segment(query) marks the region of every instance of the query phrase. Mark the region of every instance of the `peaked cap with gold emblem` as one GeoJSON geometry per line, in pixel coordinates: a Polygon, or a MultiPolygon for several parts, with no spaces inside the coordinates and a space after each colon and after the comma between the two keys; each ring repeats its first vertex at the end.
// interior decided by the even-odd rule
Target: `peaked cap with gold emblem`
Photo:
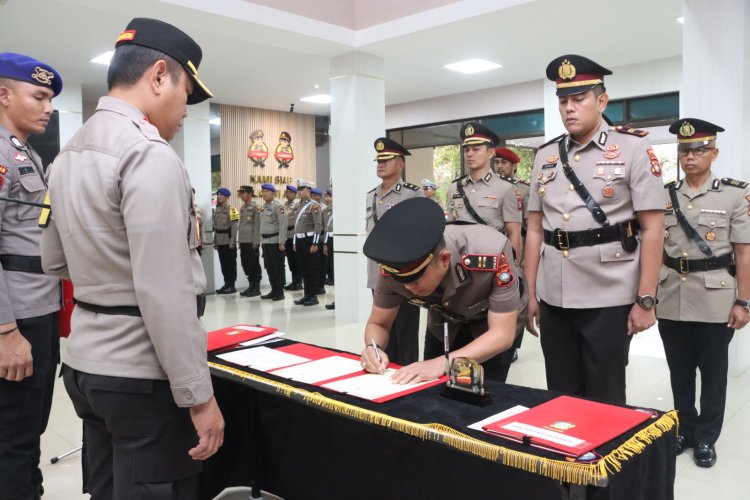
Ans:
{"type": "Polygon", "coordinates": [[[469,122],[462,127],[460,134],[463,145],[488,144],[491,148],[500,141],[499,137],[492,130],[478,122],[469,122]]]}
{"type": "Polygon", "coordinates": [[[718,132],[722,132],[726,129],[711,123],[704,120],[692,118],[680,118],[671,124],[669,128],[669,132],[677,136],[678,144],[678,149],[684,150],[689,149],[693,149],[706,146],[711,141],[715,140],[718,132]]]}
{"type": "Polygon", "coordinates": [[[408,150],[396,141],[386,137],[380,137],[374,141],[374,147],[376,151],[376,156],[375,161],[383,161],[391,159],[398,156],[407,156],[412,154],[408,150]]]}
{"type": "Polygon", "coordinates": [[[21,54],[10,52],[0,53],[0,78],[6,78],[48,88],[53,91],[53,95],[56,96],[61,92],[63,85],[62,79],[59,74],[54,68],[31,57],[21,54]]]}
{"type": "Polygon", "coordinates": [[[558,57],[551,61],[546,69],[546,75],[549,80],[556,82],[557,89],[556,96],[564,96],[573,95],[586,92],[599,84],[604,84],[604,75],[612,75],[612,72],[586,57],[570,54],[558,57]]]}

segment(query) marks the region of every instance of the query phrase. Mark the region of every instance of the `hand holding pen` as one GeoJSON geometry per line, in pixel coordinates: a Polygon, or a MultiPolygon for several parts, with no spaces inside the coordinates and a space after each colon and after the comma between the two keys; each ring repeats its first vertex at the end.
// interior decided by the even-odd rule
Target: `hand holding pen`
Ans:
{"type": "Polygon", "coordinates": [[[374,339],[370,339],[370,343],[367,344],[361,355],[361,365],[363,369],[371,373],[377,373],[382,374],[388,366],[388,358],[384,351],[376,344],[374,339]]]}

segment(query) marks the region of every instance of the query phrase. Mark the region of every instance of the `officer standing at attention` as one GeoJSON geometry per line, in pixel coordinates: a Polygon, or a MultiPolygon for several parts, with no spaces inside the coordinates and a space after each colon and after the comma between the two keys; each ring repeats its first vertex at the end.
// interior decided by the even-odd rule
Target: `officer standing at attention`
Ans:
{"type": "Polygon", "coordinates": [[[240,209],[240,218],[238,226],[238,240],[242,267],[247,277],[249,285],[247,289],[239,294],[243,297],[252,297],[260,295],[261,270],[260,265],[260,224],[259,209],[254,197],[254,190],[252,186],[240,186],[238,194],[244,204],[240,209]]]}
{"type": "Polygon", "coordinates": [[[469,173],[454,180],[450,185],[447,196],[448,210],[447,222],[457,221],[474,222],[490,226],[501,232],[505,232],[514,248],[514,258],[518,261],[521,257],[521,237],[522,207],[514,185],[509,180],[499,177],[492,171],[491,166],[495,151],[494,146],[499,140],[496,134],[486,127],[476,122],[465,124],[461,131],[462,146],[465,165],[469,173]]]}
{"type": "Polygon", "coordinates": [[[327,206],[323,199],[323,193],[319,188],[311,187],[311,198],[320,205],[321,215],[323,227],[323,231],[320,242],[321,251],[317,253],[319,260],[319,276],[317,294],[325,294],[325,284],[328,264],[326,255],[324,251],[325,246],[323,241],[325,236],[326,213],[327,206]]]}
{"type": "MultiPolygon", "coordinates": [[[[412,154],[398,142],[386,137],[375,139],[374,146],[376,151],[377,175],[383,182],[367,193],[366,204],[366,230],[369,235],[387,211],[397,204],[407,199],[424,196],[418,186],[404,182],[402,178],[405,165],[405,157],[412,154]]],[[[400,308],[391,328],[387,350],[388,357],[397,364],[406,365],[419,360],[418,332],[419,326],[419,310],[417,306],[406,303],[400,308]]],[[[380,273],[378,264],[370,259],[367,264],[367,287],[375,291],[380,273]]]]}
{"type": "MultiPolygon", "coordinates": [[[[379,263],[382,272],[375,290],[372,311],[366,325],[361,362],[364,369],[374,373],[383,372],[390,360],[383,350],[389,344],[389,331],[400,306],[408,301],[428,309],[428,321],[424,355],[425,361],[412,363],[398,371],[392,380],[403,384],[434,379],[445,373],[443,333],[447,323],[450,342],[450,357],[468,357],[483,364],[485,377],[491,380],[505,381],[509,364],[500,361],[498,354],[508,350],[513,341],[516,319],[522,300],[516,265],[512,257],[512,247],[506,236],[492,228],[477,224],[446,225],[444,214],[438,205],[427,199],[409,199],[388,211],[367,238],[363,251],[367,257],[379,263]]],[[[415,338],[418,333],[415,329],[411,333],[415,338]]]]}
{"type": "Polygon", "coordinates": [[[215,400],[206,355],[206,331],[200,323],[206,279],[197,249],[192,187],[187,170],[167,141],[173,138],[186,114],[186,105],[204,101],[212,95],[198,78],[197,69],[203,56],[200,48],[186,33],[157,19],[134,18],[118,38],[108,72],[109,95],[101,98],[93,116],[81,127],[56,158],[51,168],[49,191],[53,216],[42,236],[42,263],[46,273],[72,279],[77,302],[62,368],[65,385],[77,413],[83,420],[89,476],[86,486],[93,498],[195,499],[203,461],[215,453],[223,443],[224,421],[215,400]]]}
{"type": "Polygon", "coordinates": [[[536,336],[535,321],[541,319],[541,344],[544,354],[548,389],[565,393],[596,398],[621,404],[626,401],[625,376],[630,336],[648,328],[655,323],[654,303],[663,241],[663,188],[660,165],[643,132],[621,126],[610,128],[602,117],[608,101],[604,86],[604,76],[612,72],[581,56],[567,55],[556,58],[547,66],[547,78],[556,82],[560,114],[567,132],[544,145],[537,152],[533,168],[524,264],[529,292],[527,329],[536,336]]]}
{"type": "Polygon", "coordinates": [[[228,202],[231,192],[226,188],[222,187],[217,190],[217,204],[213,214],[214,240],[214,248],[218,251],[221,270],[225,284],[215,292],[219,294],[232,294],[236,292],[235,285],[237,272],[236,251],[237,231],[240,214],[234,206],[230,206],[228,202]]]}
{"type": "Polygon", "coordinates": [[[287,238],[285,246],[285,253],[286,257],[292,277],[292,282],[284,287],[285,290],[296,291],[302,289],[302,277],[299,268],[296,255],[294,251],[293,237],[294,235],[294,222],[296,221],[297,209],[299,204],[298,195],[298,188],[291,184],[286,186],[284,194],[286,200],[284,205],[288,218],[287,238]]]}
{"type": "Polygon", "coordinates": [[[283,204],[275,198],[276,187],[272,184],[261,184],[261,195],[265,203],[262,208],[260,214],[261,222],[260,229],[264,263],[271,287],[271,291],[265,295],[261,296],[261,299],[270,299],[275,301],[284,300],[285,267],[284,263],[285,245],[287,238],[288,215],[283,204]]]}
{"type": "Polygon", "coordinates": [[[328,189],[325,194],[324,198],[325,202],[325,207],[323,210],[324,243],[323,252],[326,258],[326,278],[323,283],[326,285],[334,285],[334,268],[333,225],[333,198],[332,189],[328,189]]]}
{"type": "MultiPolygon", "coordinates": [[[[60,308],[60,281],[42,274],[39,243],[41,236],[38,220],[41,208],[0,199],[0,498],[37,499],[43,491],[40,467],[40,436],[45,430],[50,412],[56,367],[59,357],[59,337],[57,312],[60,308]]],[[[27,142],[30,135],[44,133],[53,110],[52,99],[62,91],[62,78],[52,67],[28,56],[8,52],[0,54],[0,197],[44,204],[47,175],[41,159],[27,142]]]]}
{"type": "Polygon", "coordinates": [[[311,199],[311,183],[302,181],[298,186],[299,203],[294,232],[294,249],[298,259],[298,264],[302,274],[304,287],[304,294],[302,298],[294,301],[296,305],[310,306],[320,304],[316,296],[322,287],[319,281],[320,277],[320,258],[323,233],[322,210],[319,203],[311,199]]]}
{"type": "Polygon", "coordinates": [[[679,161],[686,177],[682,181],[669,183],[665,188],[665,222],[664,261],[659,278],[657,317],[669,367],[675,408],[679,411],[680,423],[677,450],[678,455],[687,447],[694,447],[694,462],[700,467],[712,467],[717,461],[715,446],[722,427],[725,409],[728,362],[728,347],[735,330],[747,325],[750,296],[750,193],[747,182],[715,177],[711,168],[719,153],[716,143],[717,133],[725,130],[721,127],[700,119],[682,118],[671,124],[669,131],[677,136],[679,161]],[[701,369],[700,415],[695,407],[696,368],[701,369]]]}

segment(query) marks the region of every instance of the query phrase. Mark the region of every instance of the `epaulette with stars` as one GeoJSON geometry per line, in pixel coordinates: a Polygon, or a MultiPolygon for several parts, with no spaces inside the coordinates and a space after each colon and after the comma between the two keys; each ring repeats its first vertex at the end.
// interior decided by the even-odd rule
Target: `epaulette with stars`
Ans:
{"type": "Polygon", "coordinates": [[[744,189],[748,186],[748,182],[743,181],[730,178],[721,178],[721,183],[725,185],[728,185],[744,189]]]}
{"type": "Polygon", "coordinates": [[[649,131],[642,130],[633,128],[623,125],[618,125],[613,128],[615,131],[626,134],[633,135],[639,137],[644,137],[648,135],[649,131]]]}
{"type": "Polygon", "coordinates": [[[418,191],[420,189],[419,186],[416,185],[411,183],[405,182],[404,181],[403,186],[409,189],[414,191],[418,191]]]}
{"type": "Polygon", "coordinates": [[[540,146],[539,149],[540,149],[547,146],[548,145],[559,142],[561,140],[568,134],[564,133],[554,138],[540,146]]]}
{"type": "Polygon", "coordinates": [[[505,181],[515,185],[517,181],[516,180],[506,176],[502,174],[496,174],[496,176],[505,181]]]}

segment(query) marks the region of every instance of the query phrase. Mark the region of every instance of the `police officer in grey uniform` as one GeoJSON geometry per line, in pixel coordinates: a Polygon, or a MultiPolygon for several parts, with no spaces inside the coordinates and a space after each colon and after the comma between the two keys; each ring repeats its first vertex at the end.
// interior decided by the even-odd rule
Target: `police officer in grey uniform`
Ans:
{"type": "Polygon", "coordinates": [[[63,381],[77,413],[83,420],[89,476],[86,486],[94,499],[116,498],[195,499],[202,461],[213,455],[223,443],[224,421],[215,399],[206,356],[206,332],[199,319],[206,280],[199,254],[192,188],[187,170],[169,143],[179,129],[187,105],[200,102],[212,96],[196,75],[202,56],[201,48],[187,35],[171,25],[152,19],[133,19],[119,37],[108,71],[109,95],[101,98],[94,114],[60,152],[50,170],[49,192],[53,216],[42,236],[42,264],[46,273],[72,279],[77,303],[63,360],[63,381]]]}
{"type": "Polygon", "coordinates": [[[240,212],[240,218],[238,226],[238,242],[242,267],[248,279],[249,286],[246,290],[240,293],[241,296],[252,297],[260,295],[261,270],[260,265],[260,225],[259,208],[254,198],[254,190],[252,186],[240,186],[238,193],[243,202],[240,212]]]}
{"type": "Polygon", "coordinates": [[[446,225],[443,211],[431,200],[423,198],[406,200],[387,212],[368,237],[364,246],[364,254],[380,264],[382,271],[374,296],[372,311],[365,330],[365,347],[362,352],[362,366],[368,371],[376,373],[386,368],[390,360],[384,350],[389,342],[389,331],[400,306],[408,301],[428,309],[428,324],[424,361],[410,364],[394,375],[393,380],[399,383],[410,383],[437,378],[445,372],[444,346],[443,341],[444,324],[448,325],[450,357],[468,357],[483,363],[486,379],[505,381],[509,364],[498,362],[498,354],[507,350],[513,341],[516,318],[522,302],[517,270],[509,240],[500,232],[480,224],[446,225]]]}
{"type": "Polygon", "coordinates": [[[719,154],[717,135],[723,128],[703,120],[692,118],[682,118],[671,124],[670,131],[678,137],[678,157],[686,178],[665,187],[665,226],[664,261],[659,278],[657,317],[669,367],[675,408],[679,411],[680,424],[677,451],[678,455],[687,447],[694,447],[694,461],[698,466],[712,467],[717,459],[715,444],[721,432],[725,408],[728,362],[728,347],[735,330],[747,325],[750,294],[750,191],[747,182],[726,178],[718,179],[710,169],[719,154]],[[696,368],[701,369],[700,415],[695,406],[696,368]]]}
{"type": "MultiPolygon", "coordinates": [[[[375,139],[374,146],[376,151],[377,175],[383,182],[366,194],[366,230],[369,235],[384,214],[395,205],[407,199],[425,196],[418,186],[402,181],[405,164],[405,157],[412,154],[398,142],[386,137],[375,139]]],[[[419,357],[418,337],[414,334],[419,328],[419,308],[411,304],[404,304],[399,310],[391,329],[387,352],[389,357],[393,362],[404,365],[417,361],[419,357]]],[[[380,271],[377,263],[368,259],[367,278],[367,287],[375,291],[380,271]]]]}
{"type": "Polygon", "coordinates": [[[334,262],[333,219],[333,196],[332,189],[327,189],[324,199],[326,202],[323,212],[324,242],[323,251],[326,258],[326,279],[324,282],[325,285],[334,285],[334,262]]]}
{"type": "Polygon", "coordinates": [[[304,287],[304,294],[302,298],[294,301],[296,305],[312,306],[319,303],[316,296],[322,286],[320,282],[320,258],[323,233],[322,210],[320,204],[311,198],[312,184],[304,181],[299,183],[299,203],[294,232],[294,249],[298,259],[298,264],[302,274],[304,287]]]}
{"type": "Polygon", "coordinates": [[[217,204],[213,212],[214,242],[214,248],[218,251],[221,270],[224,281],[224,285],[215,292],[219,294],[232,294],[237,292],[234,286],[236,281],[237,267],[236,257],[237,253],[236,247],[238,223],[240,216],[236,208],[229,204],[230,190],[223,187],[216,190],[217,204]]]}
{"type": "Polygon", "coordinates": [[[491,168],[492,161],[494,157],[494,146],[500,141],[496,134],[481,124],[472,121],[461,129],[462,146],[465,164],[470,173],[454,180],[450,185],[447,196],[448,210],[448,222],[459,220],[488,225],[506,234],[513,245],[515,258],[520,260],[522,211],[515,187],[511,182],[495,174],[491,168]]]}
{"type": "Polygon", "coordinates": [[[0,239],[0,498],[37,499],[42,493],[42,477],[39,468],[40,436],[45,430],[51,406],[55,369],[59,356],[59,337],[57,312],[60,308],[60,281],[42,274],[39,243],[42,232],[37,223],[42,208],[24,203],[44,203],[47,175],[41,159],[27,142],[30,135],[44,132],[53,110],[52,99],[62,91],[62,78],[52,67],[28,56],[14,53],[0,53],[0,198],[0,239]]]}
{"type": "Polygon", "coordinates": [[[654,304],[663,240],[663,186],[660,166],[643,132],[619,126],[611,129],[601,116],[608,100],[603,79],[612,72],[583,56],[567,55],[555,59],[547,66],[547,78],[556,82],[560,115],[568,132],[544,145],[537,152],[533,169],[524,265],[529,291],[527,330],[536,335],[535,321],[541,317],[541,343],[545,359],[548,389],[620,403],[625,403],[625,376],[630,336],[655,324],[654,304]]]}
{"type": "Polygon", "coordinates": [[[285,268],[284,262],[285,244],[287,237],[288,215],[283,204],[275,198],[276,187],[272,184],[266,183],[261,186],[261,193],[264,203],[260,213],[261,224],[260,229],[264,263],[271,287],[271,291],[260,298],[279,301],[284,299],[285,268]]]}
{"type": "Polygon", "coordinates": [[[319,264],[318,268],[319,272],[318,287],[315,294],[325,294],[325,289],[327,269],[328,266],[327,257],[324,252],[325,245],[324,244],[326,217],[327,204],[324,202],[323,193],[319,188],[313,187],[311,189],[311,198],[319,204],[321,212],[321,218],[323,226],[322,234],[319,245],[320,249],[317,253],[319,260],[319,264]]]}
{"type": "Polygon", "coordinates": [[[302,289],[302,278],[294,248],[293,238],[294,234],[294,222],[296,221],[297,209],[299,204],[298,195],[298,188],[291,184],[286,186],[284,194],[286,200],[284,204],[288,219],[287,238],[285,248],[285,253],[286,257],[292,277],[292,282],[284,287],[285,290],[296,291],[302,289]]]}

